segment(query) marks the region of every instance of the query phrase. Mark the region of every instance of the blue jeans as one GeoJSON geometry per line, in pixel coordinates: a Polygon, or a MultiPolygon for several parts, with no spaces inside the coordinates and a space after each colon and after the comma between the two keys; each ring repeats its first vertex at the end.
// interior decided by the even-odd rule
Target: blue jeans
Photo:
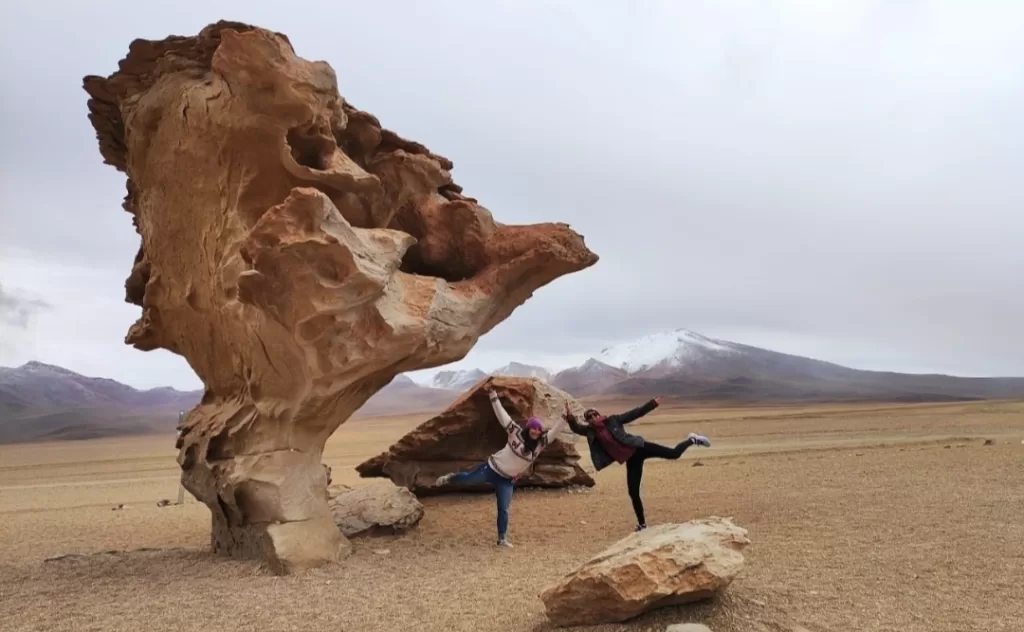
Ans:
{"type": "Polygon", "coordinates": [[[509,507],[512,499],[514,487],[513,481],[502,476],[496,472],[485,462],[469,472],[461,472],[454,475],[450,482],[467,485],[480,485],[488,483],[493,486],[497,501],[497,527],[499,539],[506,538],[509,519],[509,507]]]}

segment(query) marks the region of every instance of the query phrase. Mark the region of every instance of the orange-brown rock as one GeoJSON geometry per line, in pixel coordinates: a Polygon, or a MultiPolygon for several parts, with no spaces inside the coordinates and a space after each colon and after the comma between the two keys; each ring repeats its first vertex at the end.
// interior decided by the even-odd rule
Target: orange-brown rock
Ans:
{"type": "MultiPolygon", "coordinates": [[[[563,413],[566,402],[578,417],[582,417],[584,407],[569,395],[541,380],[530,378],[493,377],[482,381],[461,396],[447,409],[406,435],[384,453],[361,464],[356,468],[362,477],[389,477],[396,485],[403,486],[420,495],[428,495],[451,492],[488,490],[488,486],[435,486],[436,479],[442,474],[471,468],[484,461],[507,443],[507,434],[496,419],[485,388],[489,385],[496,391],[504,408],[517,423],[523,424],[532,416],[537,416],[550,428],[563,413]]],[[[575,446],[576,436],[566,428],[557,441],[545,448],[531,468],[518,479],[517,486],[560,487],[576,485],[594,486],[594,479],[579,466],[580,455],[575,446]]]]}
{"type": "Polygon", "coordinates": [[[725,590],[742,570],[744,563],[743,549],[750,543],[745,529],[734,524],[731,518],[711,517],[678,524],[662,524],[630,535],[609,547],[543,591],[540,596],[549,620],[562,627],[624,622],[650,610],[707,599],[725,590]]]}
{"type": "Polygon", "coordinates": [[[232,555],[261,558],[280,573],[337,559],[346,549],[326,503],[326,476],[319,462],[325,441],[352,413],[400,372],[442,365],[463,358],[481,336],[506,318],[540,286],[597,262],[579,235],[563,224],[501,225],[451,180],[452,162],[382,127],[376,118],[339,97],[335,73],[327,63],[300,59],[284,35],[240,23],[220,22],[204,28],[197,36],[133,41],[114,75],[85,77],[90,115],[104,160],[128,176],[124,208],[131,213],[142,243],[126,285],[126,299],[143,310],[125,340],[141,350],[165,349],[185,357],[206,386],[203,401],[183,420],[179,443],[183,485],[212,511],[212,549],[232,555]]]}

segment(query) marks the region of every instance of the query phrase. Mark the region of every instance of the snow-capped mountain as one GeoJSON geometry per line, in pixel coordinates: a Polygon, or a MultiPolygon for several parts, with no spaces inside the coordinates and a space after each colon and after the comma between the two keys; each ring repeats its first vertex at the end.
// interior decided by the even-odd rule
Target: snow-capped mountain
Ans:
{"type": "Polygon", "coordinates": [[[435,375],[431,383],[431,387],[440,389],[461,391],[466,390],[478,382],[488,377],[488,374],[478,369],[470,369],[468,370],[456,370],[442,371],[435,375]]]}
{"type": "Polygon", "coordinates": [[[497,376],[535,378],[547,381],[551,379],[552,375],[550,371],[542,367],[524,364],[517,362],[510,362],[510,363],[493,371],[492,374],[497,376]]]}
{"type": "Polygon", "coordinates": [[[725,341],[712,339],[685,329],[678,329],[673,331],[651,334],[634,341],[606,348],[597,356],[597,360],[609,366],[620,369],[631,375],[641,373],[654,377],[674,372],[682,368],[695,365],[710,357],[718,358],[742,352],[741,346],[725,341]]]}
{"type": "Polygon", "coordinates": [[[685,329],[649,334],[637,340],[607,348],[583,364],[560,372],[552,378],[553,385],[576,395],[612,394],[636,396],[654,394],[671,395],[706,401],[738,400],[749,401],[848,400],[927,401],[1024,397],[1024,378],[964,378],[941,375],[919,375],[857,370],[827,362],[707,337],[685,329]]]}

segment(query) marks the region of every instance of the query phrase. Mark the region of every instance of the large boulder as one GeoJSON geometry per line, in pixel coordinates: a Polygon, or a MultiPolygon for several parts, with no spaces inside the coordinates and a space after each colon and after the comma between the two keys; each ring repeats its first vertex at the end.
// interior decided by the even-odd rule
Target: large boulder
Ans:
{"type": "Polygon", "coordinates": [[[743,568],[742,550],[749,542],[746,531],[727,518],[710,517],[679,524],[658,525],[628,536],[602,552],[541,593],[548,618],[557,625],[564,626],[622,622],[654,609],[706,599],[724,590],[743,568]]]}
{"type": "MultiPolygon", "coordinates": [[[[532,415],[542,419],[549,428],[563,415],[566,403],[577,416],[582,416],[583,406],[568,394],[537,378],[493,377],[481,381],[461,396],[445,411],[424,423],[406,435],[384,453],[357,466],[357,471],[364,477],[388,477],[396,484],[407,488],[422,496],[450,492],[488,490],[488,486],[447,485],[435,488],[435,481],[442,474],[471,468],[483,462],[493,453],[505,445],[508,436],[494,415],[486,390],[489,385],[496,391],[503,406],[514,420],[523,425],[532,415]]],[[[566,427],[557,440],[543,451],[530,469],[520,477],[516,485],[537,487],[594,486],[594,480],[580,465],[580,455],[575,446],[577,437],[566,427]]]]}
{"type": "Polygon", "coordinates": [[[279,573],[336,560],[346,548],[326,501],[326,476],[320,462],[326,439],[374,394],[400,373],[455,362],[543,285],[598,261],[579,235],[564,224],[503,225],[451,180],[452,161],[392,132],[339,95],[335,72],[326,62],[302,60],[284,34],[223,20],[208,26],[195,36],[133,41],[114,75],[85,77],[89,114],[104,161],[128,176],[124,203],[142,242],[125,285],[127,301],[141,307],[141,317],[127,332],[126,343],[144,351],[164,349],[184,357],[206,386],[201,403],[180,423],[178,444],[183,486],[212,511],[211,549],[224,554],[261,559],[279,573]]]}
{"type": "Polygon", "coordinates": [[[400,534],[417,525],[424,515],[424,507],[409,490],[388,483],[366,485],[354,488],[340,485],[329,489],[329,504],[335,524],[346,537],[400,534]]]}

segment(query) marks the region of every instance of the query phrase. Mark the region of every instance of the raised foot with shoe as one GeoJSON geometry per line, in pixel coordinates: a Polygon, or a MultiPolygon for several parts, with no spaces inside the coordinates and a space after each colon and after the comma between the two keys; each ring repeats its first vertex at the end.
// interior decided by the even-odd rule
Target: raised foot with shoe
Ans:
{"type": "Polygon", "coordinates": [[[690,432],[687,439],[691,441],[694,445],[698,445],[704,447],[710,447],[711,444],[709,439],[705,436],[690,432]]]}

